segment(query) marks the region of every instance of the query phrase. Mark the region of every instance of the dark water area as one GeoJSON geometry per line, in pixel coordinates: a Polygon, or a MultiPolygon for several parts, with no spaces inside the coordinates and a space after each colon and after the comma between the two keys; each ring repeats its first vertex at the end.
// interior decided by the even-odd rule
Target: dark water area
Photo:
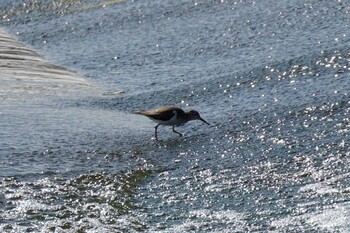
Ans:
{"type": "Polygon", "coordinates": [[[0,104],[0,232],[296,232],[348,232],[350,228],[349,145],[350,115],[350,42],[349,38],[350,4],[345,1],[149,1],[8,0],[0,2],[1,29],[0,34],[0,67],[1,71],[0,104]],[[155,108],[164,105],[173,105],[188,109],[196,109],[212,126],[191,122],[177,129],[185,135],[179,138],[169,127],[159,127],[159,141],[153,141],[154,123],[130,112],[137,110],[155,108]]]}

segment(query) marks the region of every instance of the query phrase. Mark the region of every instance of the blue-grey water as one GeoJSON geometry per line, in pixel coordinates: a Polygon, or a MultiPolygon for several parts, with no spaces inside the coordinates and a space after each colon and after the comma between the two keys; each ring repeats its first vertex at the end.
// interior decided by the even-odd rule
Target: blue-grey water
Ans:
{"type": "Polygon", "coordinates": [[[341,0],[320,1],[316,0],[221,1],[119,0],[0,0],[0,232],[300,232],[350,232],[350,97],[350,2],[341,0]],[[185,137],[179,137],[168,127],[159,127],[159,141],[152,140],[155,124],[148,119],[130,112],[137,110],[155,108],[164,105],[171,105],[198,110],[211,126],[193,121],[178,129],[185,137]]]}

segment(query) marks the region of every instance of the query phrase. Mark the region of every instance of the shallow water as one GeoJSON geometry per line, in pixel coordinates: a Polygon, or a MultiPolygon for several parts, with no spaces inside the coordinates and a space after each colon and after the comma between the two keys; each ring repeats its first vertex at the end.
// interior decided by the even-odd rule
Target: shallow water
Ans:
{"type": "Polygon", "coordinates": [[[341,1],[202,1],[38,1],[0,2],[3,30],[0,34],[0,68],[4,75],[0,91],[0,177],[0,229],[5,232],[118,232],[122,231],[175,232],[349,232],[349,117],[350,113],[349,86],[349,4],[341,1]],[[179,137],[166,127],[159,127],[159,141],[152,141],[155,125],[147,119],[130,113],[135,110],[154,108],[162,105],[176,105],[186,109],[195,108],[212,126],[193,121],[178,129],[185,137],[179,137]]]}

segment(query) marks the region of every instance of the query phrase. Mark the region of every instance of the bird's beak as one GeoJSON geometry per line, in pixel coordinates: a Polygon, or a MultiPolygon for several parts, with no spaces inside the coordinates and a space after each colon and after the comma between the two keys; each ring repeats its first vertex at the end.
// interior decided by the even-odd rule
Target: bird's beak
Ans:
{"type": "Polygon", "coordinates": [[[203,119],[204,118],[199,117],[198,119],[207,124],[208,125],[210,125],[208,122],[203,119]]]}

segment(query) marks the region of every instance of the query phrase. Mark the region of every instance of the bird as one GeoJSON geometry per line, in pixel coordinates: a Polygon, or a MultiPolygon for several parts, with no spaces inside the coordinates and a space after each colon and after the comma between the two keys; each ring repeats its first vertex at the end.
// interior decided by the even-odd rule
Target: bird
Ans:
{"type": "Polygon", "coordinates": [[[158,140],[157,129],[159,125],[170,126],[172,126],[172,131],[180,136],[183,136],[183,134],[175,130],[175,126],[179,126],[183,125],[189,121],[195,120],[199,120],[207,124],[207,125],[211,125],[201,117],[199,113],[195,110],[184,111],[184,110],[178,107],[172,106],[164,106],[156,109],[147,110],[143,111],[136,111],[132,113],[137,114],[139,114],[147,117],[157,123],[155,127],[155,140],[158,140]]]}

